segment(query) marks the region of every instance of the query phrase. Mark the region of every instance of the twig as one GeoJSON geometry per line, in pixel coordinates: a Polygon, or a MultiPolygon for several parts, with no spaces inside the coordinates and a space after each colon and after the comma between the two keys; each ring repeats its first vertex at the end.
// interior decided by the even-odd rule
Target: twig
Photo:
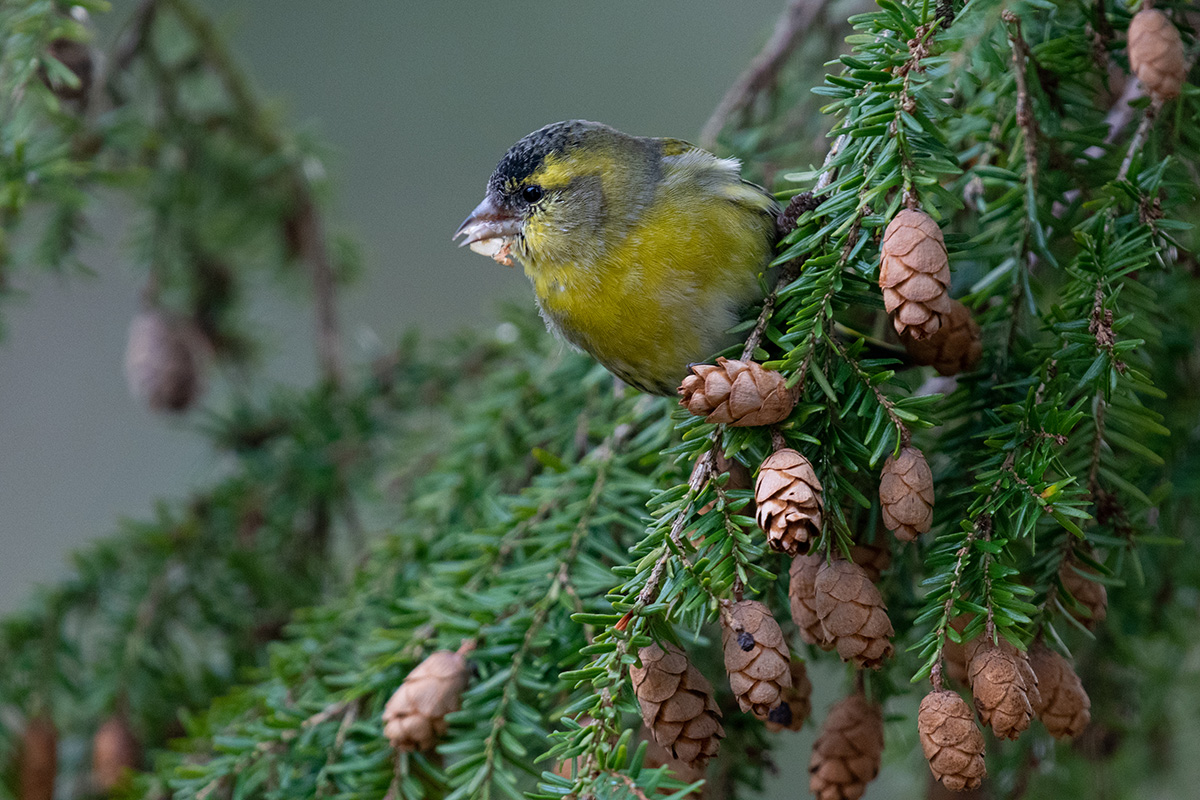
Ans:
{"type": "Polygon", "coordinates": [[[1117,182],[1124,180],[1127,176],[1135,156],[1144,146],[1153,122],[1162,106],[1162,100],[1154,98],[1147,107],[1141,122],[1127,149],[1126,154],[1116,177],[1117,182]]]}
{"type": "Polygon", "coordinates": [[[702,129],[700,136],[701,146],[711,150],[715,146],[717,137],[733,115],[750,107],[762,92],[775,85],[780,72],[804,36],[824,11],[828,0],[792,0],[777,21],[772,35],[759,53],[726,93],[702,129]]]}
{"type": "Polygon", "coordinates": [[[1033,112],[1026,72],[1028,62],[1033,62],[1033,57],[1028,45],[1022,37],[1020,19],[1010,11],[1002,11],[1002,17],[1011,27],[1007,35],[1012,46],[1012,60],[1017,88],[1016,113],[1016,120],[1022,131],[1026,166],[1027,181],[1036,186],[1037,180],[1037,150],[1038,128],[1033,112]]]}

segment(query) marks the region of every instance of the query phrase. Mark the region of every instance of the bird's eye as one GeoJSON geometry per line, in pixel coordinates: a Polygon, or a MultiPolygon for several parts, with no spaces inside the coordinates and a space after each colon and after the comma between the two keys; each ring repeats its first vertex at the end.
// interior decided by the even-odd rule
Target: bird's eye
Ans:
{"type": "Polygon", "coordinates": [[[523,188],[521,192],[521,196],[524,201],[531,204],[535,203],[542,199],[544,195],[544,191],[540,186],[534,185],[530,185],[523,188]]]}

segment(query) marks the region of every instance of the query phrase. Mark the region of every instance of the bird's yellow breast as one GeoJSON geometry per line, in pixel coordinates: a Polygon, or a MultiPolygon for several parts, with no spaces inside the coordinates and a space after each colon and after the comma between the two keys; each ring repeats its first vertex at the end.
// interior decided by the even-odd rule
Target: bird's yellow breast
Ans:
{"type": "Polygon", "coordinates": [[[527,230],[524,270],[532,282],[544,317],[568,340],[590,353],[606,367],[634,387],[658,393],[672,393],[691,363],[703,361],[731,343],[726,332],[738,322],[738,314],[761,295],[758,277],[771,257],[774,222],[768,212],[772,200],[759,190],[739,181],[715,184],[699,181],[687,170],[663,178],[652,200],[619,239],[588,251],[585,256],[565,261],[537,257],[557,231],[527,230]]]}

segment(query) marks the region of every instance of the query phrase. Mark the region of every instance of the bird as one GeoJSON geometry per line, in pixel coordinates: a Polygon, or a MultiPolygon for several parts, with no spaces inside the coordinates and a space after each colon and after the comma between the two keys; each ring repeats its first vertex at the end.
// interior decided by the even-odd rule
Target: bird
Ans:
{"type": "Polygon", "coordinates": [[[532,284],[537,305],[549,330],[589,354],[624,383],[649,394],[672,395],[690,368],[738,341],[730,332],[760,300],[777,239],[778,203],[764,188],[742,179],[738,159],[721,158],[680,139],[631,136],[601,123],[570,119],[548,125],[523,137],[507,151],[487,181],[485,197],[452,236],[474,251],[511,267],[515,258],[532,284]]]}

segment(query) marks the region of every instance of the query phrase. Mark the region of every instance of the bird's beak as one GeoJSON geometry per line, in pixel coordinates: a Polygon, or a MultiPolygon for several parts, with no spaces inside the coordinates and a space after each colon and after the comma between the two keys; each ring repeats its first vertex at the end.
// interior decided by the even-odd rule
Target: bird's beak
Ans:
{"type": "MultiPolygon", "coordinates": [[[[503,255],[507,259],[507,248],[520,233],[522,220],[511,213],[500,208],[489,195],[481,202],[458,228],[452,238],[465,237],[459,246],[468,245],[472,251],[500,260],[498,256],[503,255]]],[[[501,263],[511,263],[509,260],[501,263]]]]}

